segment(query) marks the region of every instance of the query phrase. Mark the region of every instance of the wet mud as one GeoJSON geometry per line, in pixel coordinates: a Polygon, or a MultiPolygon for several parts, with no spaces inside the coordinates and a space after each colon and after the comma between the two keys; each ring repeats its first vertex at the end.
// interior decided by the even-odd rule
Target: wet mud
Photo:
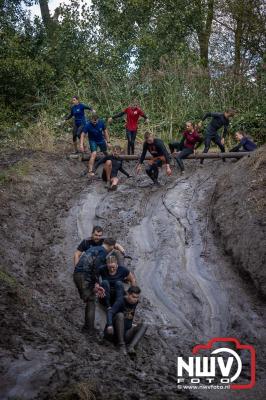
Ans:
{"type": "MultiPolygon", "coordinates": [[[[265,340],[265,304],[252,280],[244,278],[237,268],[221,237],[221,231],[214,217],[217,213],[217,183],[222,175],[228,173],[233,166],[233,162],[207,161],[201,169],[196,161],[187,161],[185,176],[175,170],[174,177],[167,178],[161,174],[162,187],[154,189],[145,174],[131,179],[122,179],[118,191],[108,193],[99,179],[89,180],[82,175],[84,167],[76,161],[66,160],[64,155],[30,155],[33,167],[29,176],[17,183],[1,187],[1,234],[2,239],[1,254],[2,262],[0,279],[1,287],[1,380],[0,399],[157,399],[265,399],[265,340]],[[150,326],[134,358],[121,356],[113,345],[102,341],[100,334],[93,338],[82,333],[83,307],[72,279],[74,250],[81,239],[89,235],[94,224],[101,225],[108,236],[114,236],[134,259],[126,264],[135,274],[142,291],[142,299],[136,316],[137,320],[145,320],[150,326]],[[249,391],[196,391],[178,390],[176,382],[176,356],[190,356],[194,345],[206,342],[213,337],[236,337],[242,342],[254,345],[257,351],[257,386],[249,391]]],[[[103,313],[98,309],[96,325],[100,329],[103,324],[103,313]]],[[[134,162],[125,166],[133,172],[134,162]]]]}

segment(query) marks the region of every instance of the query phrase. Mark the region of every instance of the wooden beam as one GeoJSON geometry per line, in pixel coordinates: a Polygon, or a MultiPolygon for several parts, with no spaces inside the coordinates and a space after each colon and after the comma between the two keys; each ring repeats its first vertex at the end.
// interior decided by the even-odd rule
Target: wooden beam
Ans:
{"type": "MultiPolygon", "coordinates": [[[[208,152],[210,153],[201,153],[195,154],[197,155],[192,154],[187,157],[187,159],[221,159],[232,158],[239,159],[245,156],[250,156],[251,152],[234,152],[218,153],[214,153],[208,152]]],[[[69,155],[69,158],[74,159],[79,159],[82,161],[88,161],[90,158],[90,154],[86,153],[80,153],[78,154],[73,154],[69,155]]],[[[139,160],[140,156],[138,155],[122,155],[121,154],[120,159],[130,161],[134,161],[139,160]]],[[[153,158],[151,156],[147,156],[144,160],[149,160],[153,158]]],[[[101,157],[97,156],[97,160],[101,157]]],[[[173,155],[172,158],[174,158],[173,155]]]]}

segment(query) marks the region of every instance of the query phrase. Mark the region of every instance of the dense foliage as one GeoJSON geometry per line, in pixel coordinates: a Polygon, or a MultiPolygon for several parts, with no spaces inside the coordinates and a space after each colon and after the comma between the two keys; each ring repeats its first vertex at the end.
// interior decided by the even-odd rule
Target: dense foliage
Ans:
{"type": "MultiPolygon", "coordinates": [[[[243,127],[260,142],[265,142],[266,136],[263,118],[265,111],[265,78],[264,39],[265,12],[262,0],[145,0],[93,0],[89,7],[88,2],[72,0],[70,5],[61,5],[51,16],[48,0],[38,1],[42,12],[42,19],[31,17],[27,8],[35,1],[0,0],[0,67],[1,107],[0,111],[1,137],[20,139],[26,130],[32,130],[32,125],[37,123],[39,135],[46,129],[53,133],[63,132],[58,123],[67,112],[71,95],[78,94],[85,103],[92,103],[102,117],[107,117],[124,108],[133,98],[137,98],[150,119],[150,129],[165,137],[171,137],[179,131],[187,119],[199,119],[205,111],[221,111],[233,105],[239,112],[232,124],[231,131],[243,127]]],[[[112,125],[111,130],[119,135],[123,130],[123,122],[112,125]]]]}

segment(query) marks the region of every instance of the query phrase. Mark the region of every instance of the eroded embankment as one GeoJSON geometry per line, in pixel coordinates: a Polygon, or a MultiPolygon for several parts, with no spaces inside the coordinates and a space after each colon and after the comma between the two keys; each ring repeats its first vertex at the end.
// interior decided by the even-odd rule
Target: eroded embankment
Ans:
{"type": "Polygon", "coordinates": [[[47,169],[47,160],[36,160],[35,172],[27,179],[25,192],[21,192],[23,185],[16,184],[12,193],[7,189],[2,193],[5,197],[3,217],[6,237],[2,251],[2,260],[12,260],[3,266],[1,310],[5,332],[1,339],[4,359],[2,374],[6,383],[0,392],[3,398],[18,396],[23,399],[49,398],[60,389],[61,395],[56,398],[72,399],[75,393],[82,399],[82,391],[94,395],[99,399],[186,399],[191,398],[224,399],[224,393],[212,392],[182,393],[176,389],[176,357],[180,355],[189,356],[194,345],[216,336],[234,336],[241,340],[255,345],[258,351],[258,386],[248,394],[227,392],[226,399],[263,398],[263,383],[265,369],[264,354],[265,337],[263,308],[249,282],[244,281],[236,272],[213,232],[215,228],[211,220],[216,182],[221,174],[231,167],[233,163],[208,162],[199,170],[196,162],[187,162],[188,168],[186,175],[177,179],[162,177],[163,186],[158,190],[151,189],[145,176],[123,182],[117,193],[107,194],[101,182],[96,180],[88,186],[86,178],[79,178],[82,166],[74,162],[51,158],[47,169]],[[83,308],[72,281],[72,252],[81,238],[88,235],[94,223],[102,225],[107,234],[117,238],[134,258],[129,266],[135,273],[144,294],[136,319],[144,318],[150,325],[146,336],[140,345],[136,359],[122,359],[111,345],[90,339],[82,334],[83,308]],[[10,250],[11,231],[14,245],[10,250]]]}

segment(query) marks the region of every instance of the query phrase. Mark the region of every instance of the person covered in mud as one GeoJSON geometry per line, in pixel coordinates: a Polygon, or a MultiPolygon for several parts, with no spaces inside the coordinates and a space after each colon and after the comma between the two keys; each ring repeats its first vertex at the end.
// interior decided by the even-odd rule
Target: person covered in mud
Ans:
{"type": "Polygon", "coordinates": [[[109,124],[110,123],[114,120],[122,116],[126,115],[126,137],[128,144],[127,149],[128,155],[132,154],[133,156],[135,149],[135,142],[137,133],[139,117],[143,117],[146,123],[147,121],[148,123],[148,119],[144,112],[141,109],[138,104],[137,100],[135,99],[130,106],[125,109],[121,112],[108,119],[109,124]]]}
{"type": "Polygon", "coordinates": [[[189,121],[186,124],[186,129],[183,133],[183,134],[182,138],[180,142],[173,142],[169,143],[169,148],[172,154],[176,153],[176,149],[179,153],[175,154],[174,156],[180,169],[182,174],[184,171],[184,164],[182,160],[186,158],[195,151],[197,147],[199,147],[202,142],[202,139],[197,131],[193,122],[189,121]]]}
{"type": "MultiPolygon", "coordinates": [[[[92,230],[92,232],[91,237],[82,240],[74,254],[74,266],[76,266],[82,254],[83,253],[90,249],[91,247],[102,246],[104,242],[105,238],[103,236],[103,228],[99,226],[94,226],[92,230]]],[[[120,263],[123,263],[121,255],[122,256],[126,257],[124,256],[130,257],[126,255],[126,252],[122,245],[118,243],[116,243],[114,247],[114,251],[116,251],[116,254],[119,259],[120,263]]]]}
{"type": "Polygon", "coordinates": [[[101,246],[91,246],[85,253],[83,253],[75,267],[73,278],[75,284],[78,290],[80,297],[86,305],[85,310],[85,323],[83,328],[84,332],[93,333],[94,330],[96,290],[98,295],[101,293],[101,289],[98,283],[98,270],[105,262],[107,255],[114,250],[116,242],[113,238],[106,238],[101,246]]]}
{"type": "Polygon", "coordinates": [[[118,175],[119,170],[123,174],[128,178],[132,177],[123,167],[123,161],[119,157],[121,154],[122,149],[119,145],[115,145],[112,149],[112,154],[104,157],[95,162],[94,171],[95,173],[97,169],[101,164],[104,164],[102,175],[103,182],[106,182],[106,188],[109,190],[116,190],[119,182],[118,175]]]}
{"type": "Polygon", "coordinates": [[[244,131],[239,131],[235,133],[235,138],[238,143],[239,141],[238,145],[231,149],[230,152],[249,152],[253,151],[257,149],[257,145],[248,137],[244,131]]]}
{"type": "Polygon", "coordinates": [[[123,297],[124,293],[124,283],[126,282],[130,284],[131,286],[135,286],[136,282],[135,278],[132,272],[127,268],[118,264],[118,260],[115,254],[111,253],[106,257],[106,264],[99,268],[99,277],[100,285],[96,288],[101,290],[97,291],[97,296],[99,297],[100,303],[106,307],[107,317],[107,333],[113,333],[113,329],[112,324],[110,326],[108,323],[108,316],[111,308],[113,304],[119,303],[123,297]]]}
{"type": "Polygon", "coordinates": [[[81,133],[83,129],[87,122],[86,119],[85,114],[85,110],[88,110],[92,112],[96,112],[95,111],[92,106],[81,103],[78,96],[73,96],[72,99],[72,104],[73,104],[70,111],[70,114],[65,117],[65,120],[68,120],[74,117],[73,132],[73,140],[74,150],[77,154],[78,151],[77,142],[78,139],[80,139],[81,133]]]}
{"type": "MultiPolygon", "coordinates": [[[[203,152],[204,153],[208,153],[210,146],[212,141],[219,147],[222,153],[225,152],[225,148],[224,144],[228,129],[229,125],[230,119],[235,116],[236,112],[234,109],[229,109],[223,113],[211,112],[206,113],[199,124],[200,128],[203,121],[208,118],[212,118],[206,129],[206,132],[204,142],[205,146],[203,152]],[[224,127],[223,133],[223,137],[221,138],[218,132],[218,130],[223,127],[224,127]]],[[[205,159],[201,159],[200,164],[202,165],[205,159]]],[[[224,157],[222,161],[225,161],[224,157]]]]}
{"type": "Polygon", "coordinates": [[[141,290],[138,286],[131,286],[129,288],[124,296],[120,297],[119,301],[116,301],[108,311],[107,316],[107,325],[105,331],[106,338],[115,342],[118,346],[122,354],[135,354],[135,349],[140,340],[144,335],[147,329],[147,325],[143,322],[133,326],[133,322],[135,313],[139,301],[141,290]],[[126,344],[129,347],[126,349],[126,344]]]}
{"type": "Polygon", "coordinates": [[[110,144],[109,134],[104,121],[100,119],[97,114],[93,114],[90,120],[90,122],[85,125],[82,131],[80,139],[80,151],[84,153],[84,143],[85,135],[88,135],[88,139],[91,153],[90,159],[88,163],[88,176],[90,177],[94,175],[93,169],[97,154],[97,149],[99,148],[101,152],[107,155],[107,151],[110,144]]]}
{"type": "Polygon", "coordinates": [[[164,144],[162,140],[154,137],[154,135],[150,132],[146,132],[144,136],[144,140],[143,149],[139,162],[136,168],[138,174],[141,171],[143,163],[145,159],[147,151],[149,151],[153,158],[149,161],[149,165],[146,169],[146,173],[151,179],[155,185],[159,186],[158,178],[159,174],[159,168],[165,165],[167,174],[169,177],[172,173],[170,166],[170,157],[164,144]]]}

